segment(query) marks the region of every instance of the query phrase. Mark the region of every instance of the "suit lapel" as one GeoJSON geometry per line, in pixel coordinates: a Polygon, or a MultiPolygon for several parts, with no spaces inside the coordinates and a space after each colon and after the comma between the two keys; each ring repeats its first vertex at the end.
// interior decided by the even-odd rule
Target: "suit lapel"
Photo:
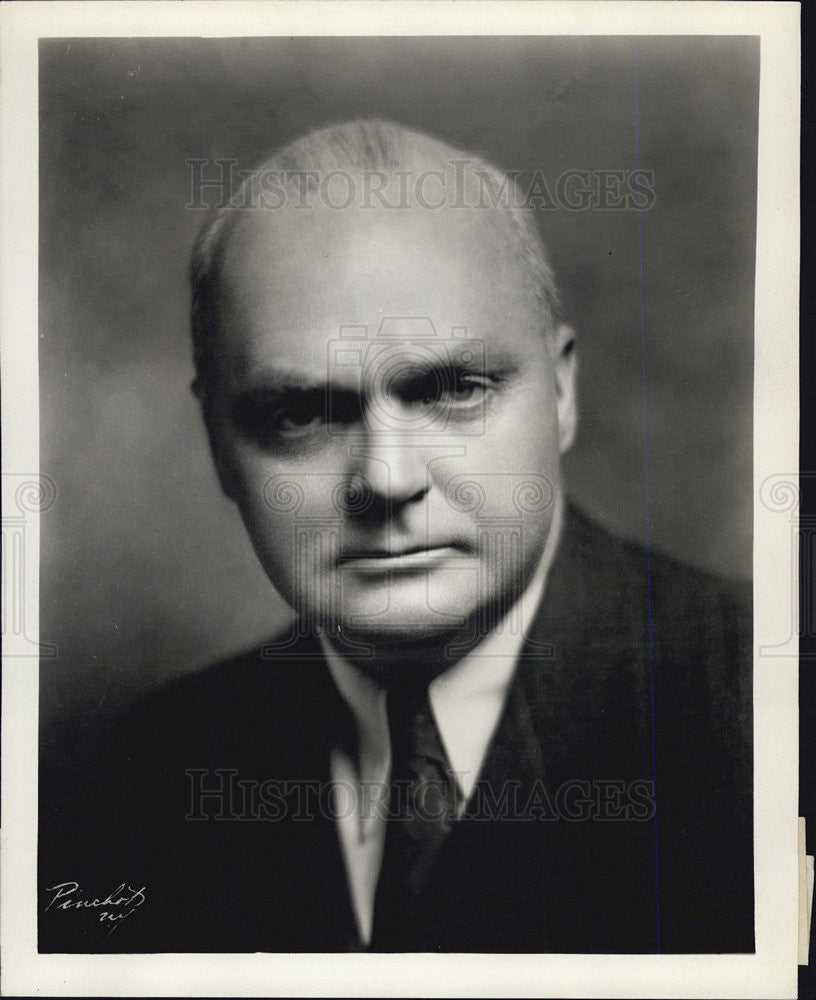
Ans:
{"type": "Polygon", "coordinates": [[[548,902],[548,940],[553,950],[598,952],[650,951],[655,940],[655,849],[652,823],[627,817],[626,804],[636,782],[649,782],[653,772],[648,681],[647,581],[627,564],[625,550],[568,506],[561,548],[550,574],[546,595],[529,637],[552,648],[550,660],[523,655],[518,668],[540,744],[547,792],[558,818],[546,826],[546,894],[548,902]],[[620,792],[622,809],[608,806],[610,790],[613,798],[620,792]],[[626,899],[627,920],[621,920],[621,900],[626,899]]]}

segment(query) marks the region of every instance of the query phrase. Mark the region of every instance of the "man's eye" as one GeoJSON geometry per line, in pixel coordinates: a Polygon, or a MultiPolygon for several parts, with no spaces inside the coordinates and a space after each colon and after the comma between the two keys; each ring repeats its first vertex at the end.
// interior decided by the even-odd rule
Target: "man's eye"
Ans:
{"type": "Polygon", "coordinates": [[[466,372],[462,372],[455,375],[450,391],[451,402],[462,405],[480,400],[487,390],[486,384],[473,374],[466,372]]]}
{"type": "Polygon", "coordinates": [[[483,377],[471,372],[463,371],[446,372],[444,377],[438,380],[435,392],[429,395],[425,402],[431,405],[440,405],[450,409],[460,408],[464,409],[479,403],[483,400],[488,388],[486,381],[483,377]]]}
{"type": "Polygon", "coordinates": [[[293,437],[304,436],[314,431],[323,423],[324,417],[323,412],[317,412],[311,407],[289,407],[280,410],[272,415],[270,423],[273,430],[282,437],[293,437]]]}
{"type": "Polygon", "coordinates": [[[266,447],[273,446],[277,442],[290,441],[307,437],[317,431],[324,422],[324,405],[322,397],[288,401],[282,400],[270,400],[259,397],[239,400],[232,410],[233,421],[242,434],[266,447]]]}
{"type": "Polygon", "coordinates": [[[479,402],[487,391],[485,379],[468,371],[445,371],[443,372],[431,372],[413,380],[399,393],[407,404],[430,406],[463,407],[479,402]]]}

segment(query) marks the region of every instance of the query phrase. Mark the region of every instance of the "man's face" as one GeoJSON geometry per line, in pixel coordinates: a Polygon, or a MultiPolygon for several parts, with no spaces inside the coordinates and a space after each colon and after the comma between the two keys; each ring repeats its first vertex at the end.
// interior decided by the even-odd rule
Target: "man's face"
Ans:
{"type": "Polygon", "coordinates": [[[566,352],[548,350],[539,308],[522,286],[521,264],[511,250],[505,222],[490,211],[345,210],[317,207],[310,210],[246,211],[228,237],[222,264],[219,360],[209,426],[221,483],[238,505],[256,551],[273,584],[293,607],[337,636],[384,647],[445,637],[475,620],[494,622],[518,597],[539,562],[550,527],[559,476],[559,455],[571,437],[572,363],[566,352]]]}

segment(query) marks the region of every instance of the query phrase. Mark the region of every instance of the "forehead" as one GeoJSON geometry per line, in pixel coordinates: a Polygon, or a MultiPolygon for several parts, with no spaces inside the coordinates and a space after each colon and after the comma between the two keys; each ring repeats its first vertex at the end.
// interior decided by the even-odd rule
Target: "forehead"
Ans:
{"type": "Polygon", "coordinates": [[[416,207],[337,210],[323,206],[310,209],[247,209],[236,219],[226,239],[220,270],[219,317],[222,342],[220,354],[234,374],[272,365],[313,379],[325,372],[326,355],[333,341],[349,333],[373,339],[382,327],[409,335],[419,327],[434,329],[440,337],[463,336],[480,341],[487,352],[528,351],[543,346],[542,320],[534,298],[525,288],[522,265],[513,242],[509,221],[494,210],[444,208],[435,212],[416,207]]]}

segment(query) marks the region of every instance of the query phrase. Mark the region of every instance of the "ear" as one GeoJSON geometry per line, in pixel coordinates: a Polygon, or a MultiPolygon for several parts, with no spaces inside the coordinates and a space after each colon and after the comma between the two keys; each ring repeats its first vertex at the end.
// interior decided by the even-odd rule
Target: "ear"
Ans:
{"type": "Polygon", "coordinates": [[[577,428],[577,414],[576,381],[578,364],[575,347],[576,340],[574,330],[566,324],[560,324],[553,337],[553,362],[557,401],[560,453],[565,453],[573,443],[577,428]]]}
{"type": "Polygon", "coordinates": [[[211,401],[207,399],[203,387],[197,379],[192,384],[191,389],[200,402],[211,454],[222,491],[231,500],[236,501],[236,493],[235,478],[230,464],[227,460],[220,430],[219,421],[224,418],[216,412],[216,408],[211,401]]]}

